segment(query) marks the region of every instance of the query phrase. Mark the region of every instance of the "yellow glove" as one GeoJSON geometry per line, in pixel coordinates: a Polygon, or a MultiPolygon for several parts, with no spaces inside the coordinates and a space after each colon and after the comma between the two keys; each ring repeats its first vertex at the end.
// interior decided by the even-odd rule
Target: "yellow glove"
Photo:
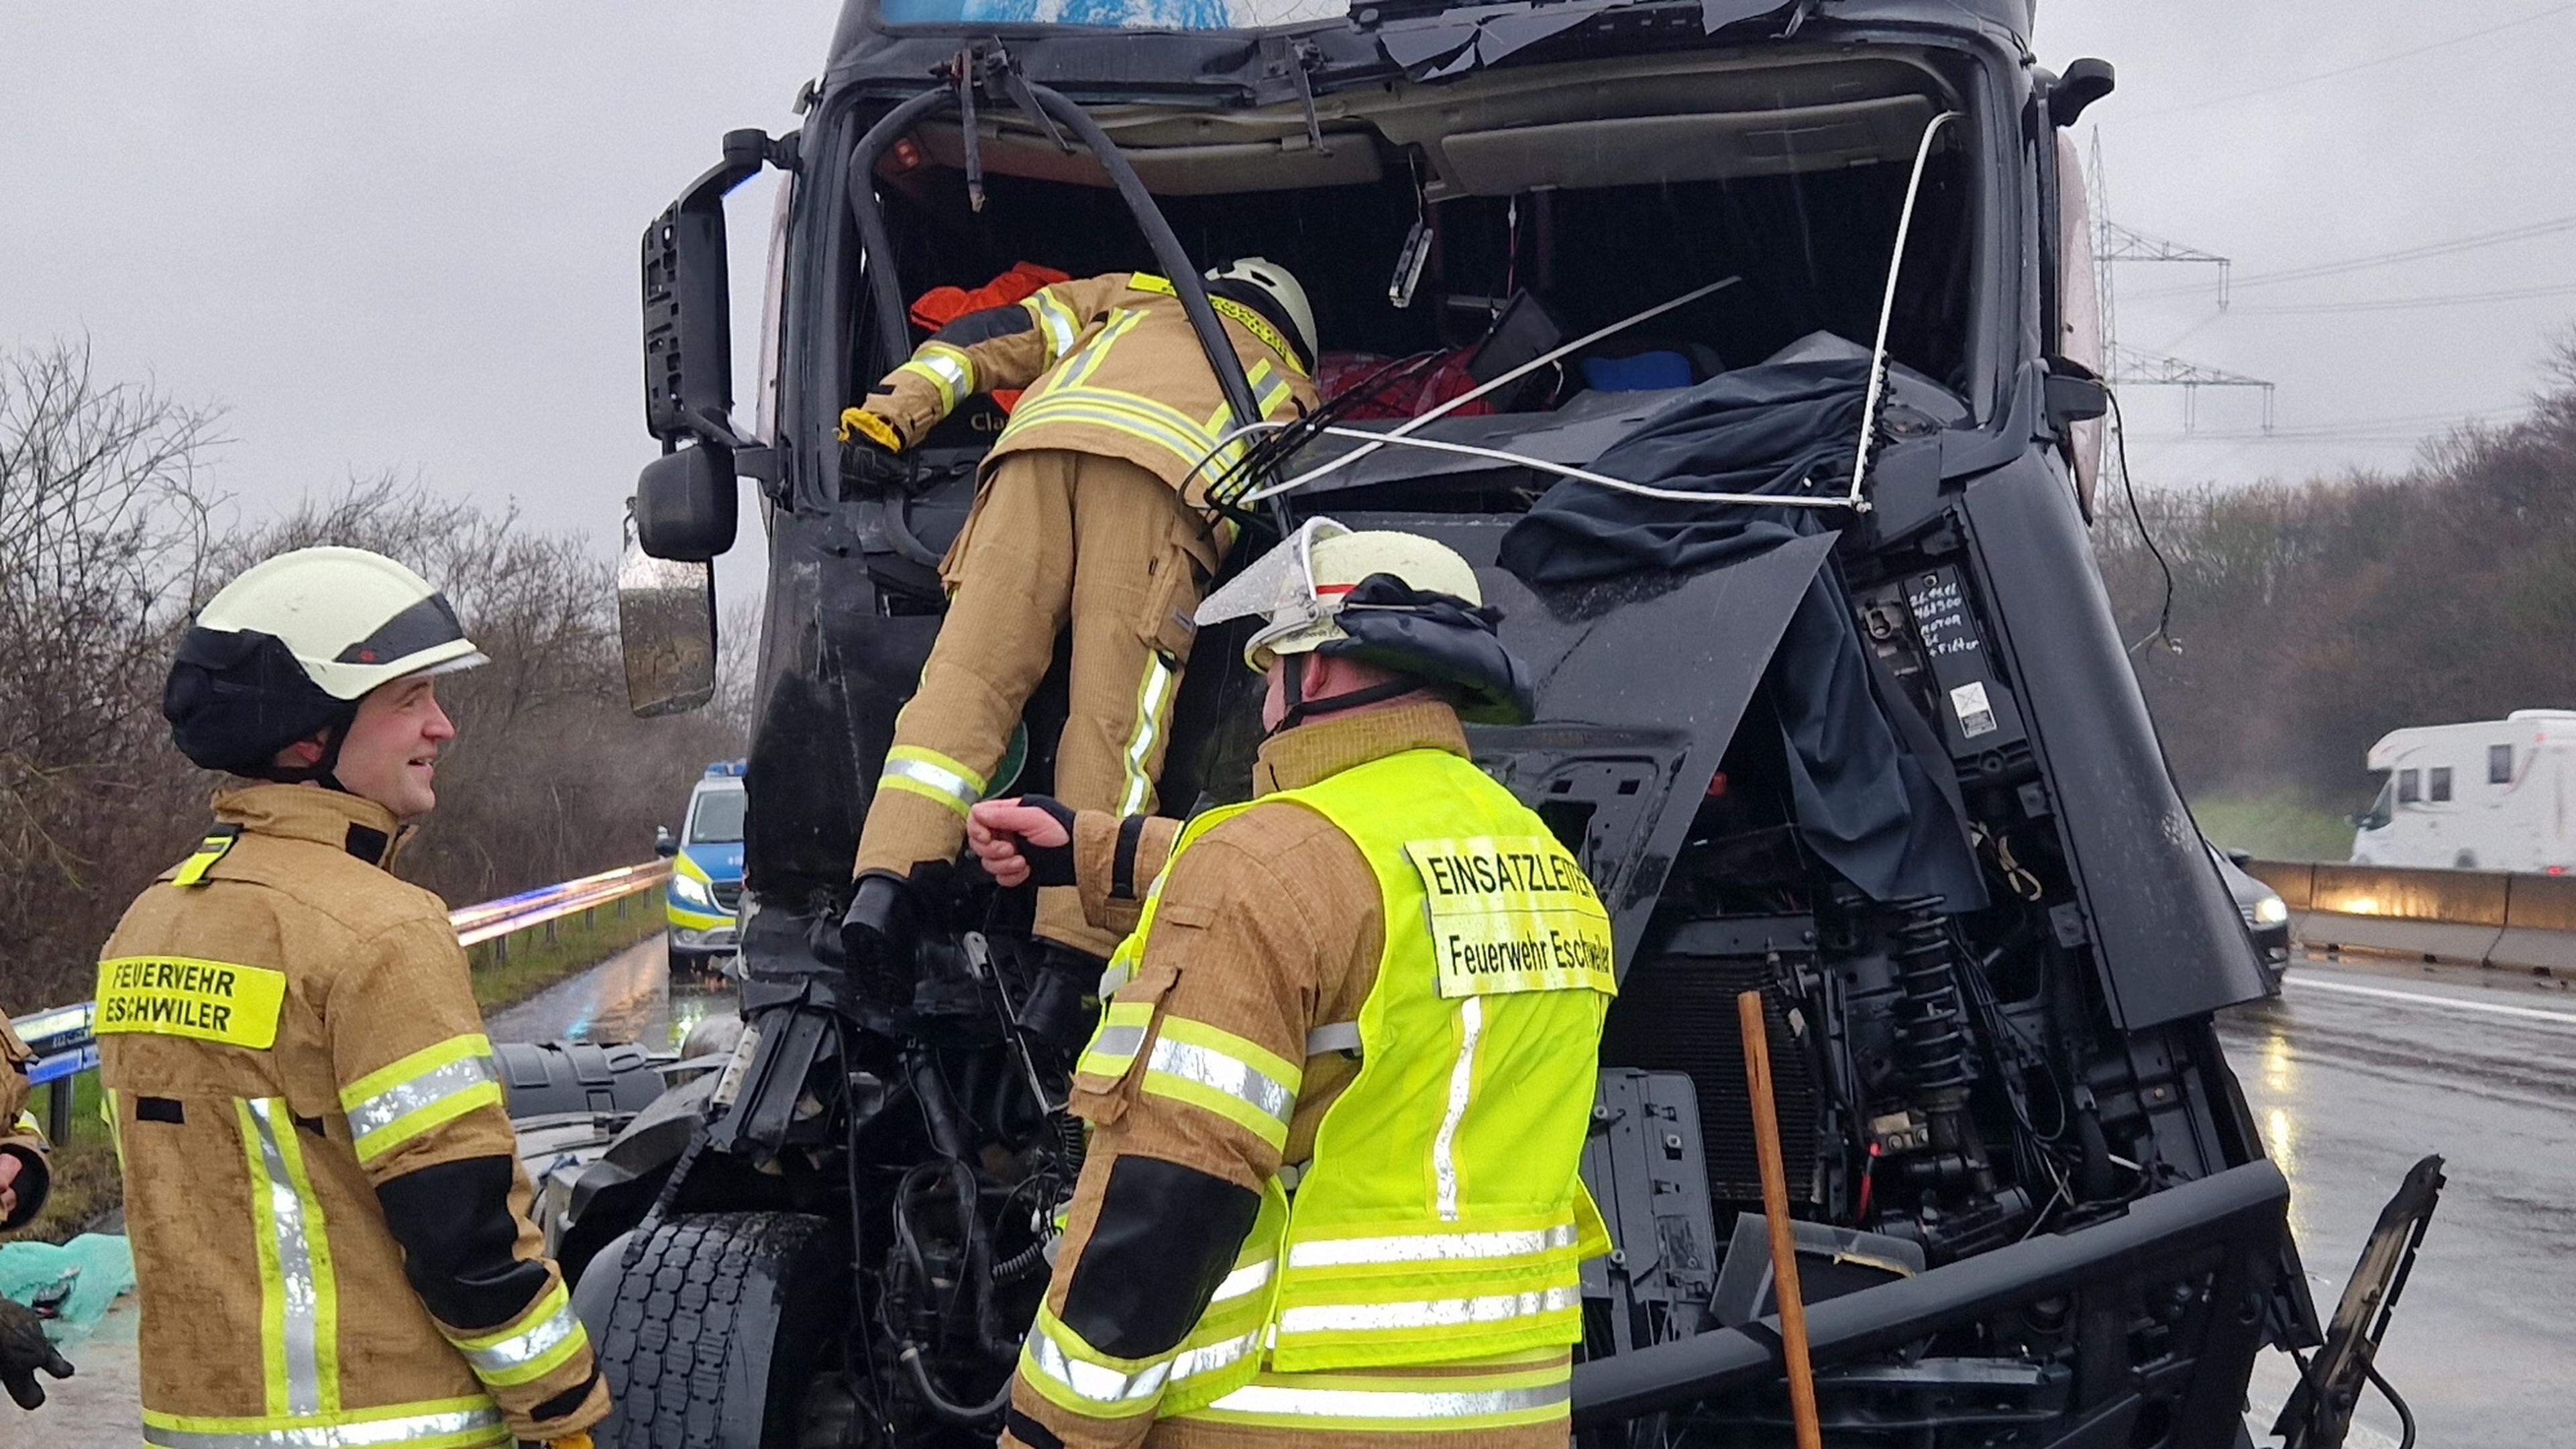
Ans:
{"type": "Polygon", "coordinates": [[[898,433],[883,419],[858,407],[850,407],[841,414],[838,438],[844,444],[863,437],[892,453],[902,453],[904,445],[898,433]]]}

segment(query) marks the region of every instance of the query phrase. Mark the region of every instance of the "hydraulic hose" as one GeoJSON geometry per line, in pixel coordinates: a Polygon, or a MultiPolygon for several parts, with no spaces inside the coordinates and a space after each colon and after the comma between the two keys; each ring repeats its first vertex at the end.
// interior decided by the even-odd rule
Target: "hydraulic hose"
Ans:
{"type": "MultiPolygon", "coordinates": [[[[1025,91],[1041,110],[1077,134],[1106,171],[1168,277],[1239,426],[1259,422],[1262,416],[1241,362],[1211,304],[1199,272],[1121,148],[1083,108],[1051,88],[1029,80],[1025,91]]],[[[902,102],[869,128],[853,150],[847,173],[849,200],[860,231],[880,338],[889,359],[909,356],[902,288],[893,268],[890,238],[873,184],[875,160],[900,137],[929,116],[960,104],[958,89],[944,85],[902,102]]]]}
{"type": "Polygon", "coordinates": [[[961,1405],[948,1398],[931,1378],[919,1345],[907,1344],[902,1349],[900,1360],[906,1368],[923,1403],[937,1416],[950,1422],[970,1427],[987,1426],[1005,1411],[1010,1401],[1015,1376],[1005,1379],[992,1398],[979,1405],[961,1405]]]}

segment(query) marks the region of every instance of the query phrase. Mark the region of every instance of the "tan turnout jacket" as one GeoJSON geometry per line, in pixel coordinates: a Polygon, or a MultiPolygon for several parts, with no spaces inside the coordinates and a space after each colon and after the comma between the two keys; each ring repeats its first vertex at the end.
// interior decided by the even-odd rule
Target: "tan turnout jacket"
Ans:
{"type": "MultiPolygon", "coordinates": [[[[864,434],[899,450],[909,449],[964,400],[980,392],[1025,388],[984,467],[1021,450],[1052,449],[1125,458],[1155,474],[1200,508],[1242,445],[1219,443],[1237,424],[1170,281],[1152,274],[1123,272],[1054,284],[1016,305],[967,314],[933,336],[844,416],[843,437],[864,434]]],[[[1212,299],[1265,419],[1293,418],[1314,406],[1316,390],[1288,340],[1253,308],[1221,297],[1212,299]]],[[[1227,502],[1250,483],[1239,479],[1219,499],[1227,502]]]]}
{"type": "Polygon", "coordinates": [[[602,1418],[608,1406],[587,1339],[527,1212],[530,1196],[463,956],[440,899],[387,873],[399,828],[382,806],[320,787],[264,784],[220,794],[206,845],[137,898],[102,953],[96,1025],[121,1158],[138,1281],[145,1443],[172,1449],[282,1449],[339,1442],[469,1449],[568,1435],[602,1418]]]}
{"type": "Polygon", "coordinates": [[[14,1181],[15,1209],[0,1221],[0,1231],[17,1228],[30,1221],[41,1208],[49,1189],[46,1143],[28,1102],[32,1091],[27,1077],[34,1055],[14,1031],[6,1015],[0,1013],[0,1156],[14,1158],[20,1166],[14,1181]]]}

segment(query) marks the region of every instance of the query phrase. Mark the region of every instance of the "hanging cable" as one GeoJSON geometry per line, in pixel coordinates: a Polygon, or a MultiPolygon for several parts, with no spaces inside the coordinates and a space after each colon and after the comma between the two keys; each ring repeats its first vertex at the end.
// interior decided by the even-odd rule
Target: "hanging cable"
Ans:
{"type": "Polygon", "coordinates": [[[2152,640],[2162,638],[2173,653],[2181,653],[2181,644],[2168,632],[2175,595],[2174,577],[2169,563],[2156,542],[2141,509],[2130,472],[2125,450],[2126,430],[2116,390],[2105,388],[2105,394],[2111,407],[2120,472],[2128,506],[2141,538],[2162,573],[2163,593],[2156,629],[2128,646],[2128,652],[2134,653],[2152,640]]]}
{"type": "Polygon", "coordinates": [[[2387,1401],[2399,1417],[2401,1428],[2399,1449],[2414,1449],[2417,1436],[2416,1421],[2408,1404],[2382,1375],[2372,1360],[2364,1363],[2364,1371],[2368,1379],[2387,1401]]]}

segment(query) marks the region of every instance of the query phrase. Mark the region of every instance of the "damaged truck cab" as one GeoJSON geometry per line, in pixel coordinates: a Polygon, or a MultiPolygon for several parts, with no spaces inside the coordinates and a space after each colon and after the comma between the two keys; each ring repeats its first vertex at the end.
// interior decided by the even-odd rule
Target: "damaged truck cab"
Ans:
{"type": "MultiPolygon", "coordinates": [[[[666,448],[638,485],[623,595],[637,707],[686,708],[712,683],[708,563],[735,543],[736,478],[755,480],[769,555],[746,834],[745,1037],[727,1066],[668,1096],[582,1178],[562,1245],[620,1402],[604,1446],[989,1443],[1082,1148],[1058,1057],[1016,1027],[1033,978],[1026,906],[963,869],[940,897],[913,1009],[889,1014],[848,991],[832,948],[860,818],[944,606],[937,568],[1005,413],[991,397],[966,401],[916,449],[908,487],[845,484],[837,415],[917,343],[911,299],[1032,262],[1077,276],[1132,268],[1170,278],[1243,425],[1259,417],[1196,278],[1210,262],[1259,253],[1296,271],[1319,316],[1324,414],[1282,434],[1238,427],[1255,493],[1238,562],[1302,516],[1432,533],[1468,556],[1540,685],[1534,724],[1471,730],[1474,753],[1574,849],[1613,911],[1620,969],[1585,1175],[1621,1250],[1587,1267],[1576,1432],[1597,1444],[1771,1445],[1786,1425],[1734,996],[1764,993],[1826,1434],[1843,1445],[2233,1447],[2257,1350],[2319,1343],[2285,1206],[2210,1019],[2265,992],[2265,975],[2163,761],[2087,543],[2098,383],[2087,233],[2064,128],[2111,87],[2107,65],[2036,66],[2030,0],[1357,0],[851,0],[795,134],[743,133],[645,236],[647,421],[666,448]],[[750,425],[733,408],[723,196],[763,167],[784,171],[750,425]],[[1425,422],[1441,371],[1500,386],[1425,422]]],[[[1184,677],[1160,796],[1175,809],[1242,798],[1260,726],[1236,635],[1209,630],[1184,677]]],[[[1010,793],[1046,786],[1062,672],[1034,700],[1010,793]]]]}

